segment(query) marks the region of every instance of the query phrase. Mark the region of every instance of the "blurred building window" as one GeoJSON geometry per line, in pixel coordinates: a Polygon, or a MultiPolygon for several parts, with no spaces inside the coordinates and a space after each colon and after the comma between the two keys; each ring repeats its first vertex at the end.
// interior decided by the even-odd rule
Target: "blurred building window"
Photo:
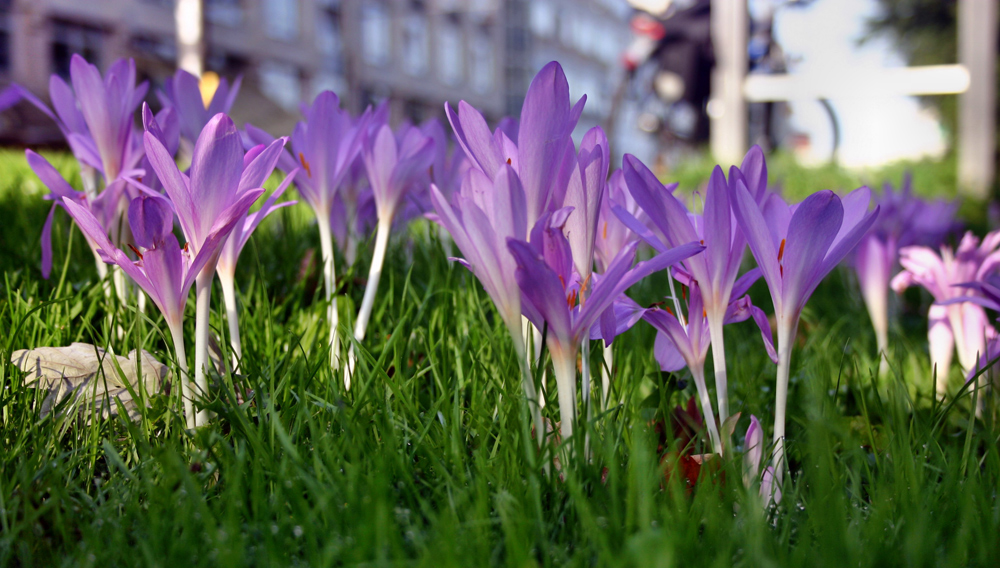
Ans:
{"type": "Polygon", "coordinates": [[[102,31],[96,28],[76,23],[64,21],[53,21],[53,28],[51,54],[52,71],[65,78],[69,77],[70,62],[73,54],[79,54],[92,64],[100,66],[101,59],[100,55],[103,37],[102,31]]]}
{"type": "Polygon", "coordinates": [[[494,88],[495,66],[492,28],[488,26],[479,26],[470,44],[471,60],[471,85],[474,90],[481,93],[487,93],[494,88]]]}
{"type": "Polygon", "coordinates": [[[130,43],[132,49],[139,53],[151,58],[173,63],[176,59],[176,43],[174,37],[164,38],[151,35],[138,35],[131,38],[130,43]]]}
{"type": "Polygon", "coordinates": [[[383,65],[388,61],[391,42],[390,20],[387,6],[382,1],[372,1],[363,3],[361,17],[362,53],[365,60],[369,63],[377,65],[383,65]]]}
{"type": "Polygon", "coordinates": [[[449,14],[444,19],[437,37],[438,60],[440,77],[445,84],[452,85],[460,84],[463,79],[463,67],[464,59],[463,54],[461,20],[457,14],[449,14]]]}
{"type": "Polygon", "coordinates": [[[10,14],[11,10],[11,0],[0,0],[0,73],[9,73],[11,66],[10,50],[11,32],[10,14]]]}
{"type": "Polygon", "coordinates": [[[208,23],[232,27],[238,27],[242,25],[244,15],[243,0],[205,0],[205,18],[208,23]]]}
{"type": "Polygon", "coordinates": [[[299,0],[264,0],[262,19],[265,34],[269,37],[280,40],[291,41],[297,39],[299,32],[299,0]]]}
{"type": "Polygon", "coordinates": [[[537,0],[530,3],[529,24],[532,33],[540,37],[549,38],[555,35],[557,24],[557,12],[552,3],[546,0],[537,0]]]}
{"type": "Polygon", "coordinates": [[[341,75],[324,72],[321,72],[312,77],[310,84],[310,99],[314,98],[323,91],[331,91],[342,97],[347,93],[348,89],[345,79],[341,75]]]}
{"type": "Polygon", "coordinates": [[[429,40],[428,25],[428,18],[421,2],[413,2],[403,22],[401,49],[402,53],[403,70],[407,73],[414,76],[426,74],[428,65],[428,44],[429,40]]]}
{"type": "Polygon", "coordinates": [[[344,72],[343,41],[341,31],[341,14],[337,5],[328,5],[324,7],[321,2],[316,25],[316,35],[317,47],[323,57],[323,68],[339,73],[344,72]]]}
{"type": "Polygon", "coordinates": [[[261,63],[258,69],[258,76],[262,93],[287,110],[294,110],[302,98],[302,80],[299,70],[293,66],[288,64],[274,61],[266,61],[261,63]]]}

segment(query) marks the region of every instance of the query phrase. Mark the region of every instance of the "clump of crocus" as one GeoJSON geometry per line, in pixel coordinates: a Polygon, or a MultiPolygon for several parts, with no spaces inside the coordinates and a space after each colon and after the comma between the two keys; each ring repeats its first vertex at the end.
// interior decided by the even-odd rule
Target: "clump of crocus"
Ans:
{"type": "MultiPolygon", "coordinates": [[[[676,371],[687,366],[694,380],[714,452],[720,455],[724,453],[724,442],[720,434],[705,380],[704,367],[711,339],[704,299],[704,293],[697,281],[692,280],[686,314],[678,300],[674,298],[674,308],[654,308],[646,311],[642,317],[658,330],[655,347],[656,358],[663,371],[676,371]]],[[[772,359],[777,360],[771,340],[771,330],[766,315],[751,303],[749,296],[743,296],[728,305],[723,318],[723,324],[740,322],[752,317],[761,330],[767,350],[772,359]]],[[[749,281],[735,290],[738,297],[744,294],[753,282],[749,281]]]]}
{"type": "Polygon", "coordinates": [[[676,184],[666,187],[634,156],[626,155],[624,162],[624,178],[634,199],[660,233],[665,242],[648,230],[623,208],[617,212],[624,222],[656,249],[660,250],[686,242],[697,241],[705,245],[705,253],[684,260],[684,270],[678,274],[684,282],[693,281],[699,286],[711,338],[720,421],[724,422],[729,416],[728,391],[723,328],[736,285],[745,292],[761,273],[756,270],[749,272],[736,282],[747,240],[732,219],[729,187],[738,182],[748,188],[755,205],[764,199],[767,182],[767,171],[761,150],[756,146],[749,151],[740,168],[731,168],[728,183],[720,166],[714,169],[706,189],[704,210],[702,215],[691,213],[673,194],[676,184]]]}
{"type": "MultiPolygon", "coordinates": [[[[119,242],[122,236],[122,221],[127,204],[124,199],[124,183],[121,178],[134,174],[143,152],[140,141],[134,134],[134,115],[148,88],[146,82],[136,85],[135,61],[120,59],[113,63],[103,78],[97,68],[78,55],[73,55],[70,64],[70,76],[72,88],[56,75],[51,76],[49,86],[53,110],[19,84],[12,87],[19,95],[55,121],[80,165],[85,194],[95,208],[96,217],[113,242],[119,242]]],[[[57,194],[42,233],[42,274],[47,278],[51,270],[52,255],[50,238],[54,212],[64,196],[57,194]]],[[[105,264],[98,259],[97,266],[102,279],[106,274],[105,264]]],[[[124,293],[123,282],[115,282],[120,296],[124,293]]]]}
{"type": "Polygon", "coordinates": [[[459,261],[477,277],[492,300],[512,339],[521,373],[521,382],[530,410],[536,434],[540,441],[545,432],[538,396],[528,364],[526,347],[521,331],[521,302],[520,289],[515,276],[517,265],[506,245],[507,238],[524,240],[527,236],[525,195],[519,179],[511,166],[505,164],[499,169],[496,179],[490,180],[481,170],[472,169],[467,172],[458,193],[454,194],[450,202],[435,184],[431,188],[431,199],[441,225],[448,231],[463,257],[459,261]]]}
{"type": "Polygon", "coordinates": [[[881,209],[878,219],[870,231],[859,244],[854,254],[853,264],[857,274],[863,298],[874,328],[880,361],[879,372],[883,375],[887,369],[887,359],[889,316],[888,295],[890,287],[890,280],[898,270],[898,252],[902,247],[917,246],[937,247],[957,226],[955,215],[958,205],[956,201],[934,200],[923,200],[913,194],[909,175],[904,179],[900,191],[896,191],[887,183],[877,201],[881,209]]]}
{"type": "Polygon", "coordinates": [[[892,279],[891,286],[898,293],[915,284],[920,285],[932,295],[935,301],[928,313],[929,325],[928,336],[930,344],[931,372],[935,379],[935,387],[939,396],[946,394],[950,365],[953,352],[957,348],[959,362],[964,373],[974,369],[980,354],[985,353],[986,341],[997,333],[989,324],[983,308],[976,303],[963,301],[967,296],[971,301],[975,290],[962,284],[980,281],[996,270],[1000,257],[1000,230],[987,235],[982,241],[970,232],[965,234],[956,250],[942,246],[938,253],[929,247],[913,246],[901,249],[899,261],[904,269],[892,279]]]}
{"type": "Polygon", "coordinates": [[[842,199],[830,190],[817,192],[795,206],[790,206],[776,194],[769,193],[761,205],[740,179],[729,187],[733,212],[755,258],[769,289],[775,312],[778,360],[774,436],[774,466],[778,483],[782,476],[787,396],[792,349],[802,309],[820,282],[857,244],[875,221],[879,209],[869,212],[870,191],[865,187],[855,190],[842,199]]]}
{"type": "Polygon", "coordinates": [[[198,426],[193,405],[194,396],[188,371],[183,329],[183,316],[190,290],[199,274],[211,263],[230,232],[240,219],[240,208],[231,208],[223,212],[215,221],[196,252],[188,246],[181,247],[173,233],[173,214],[166,200],[143,195],[132,200],[127,214],[134,243],[127,243],[138,260],[132,260],[109,240],[100,223],[89,208],[79,202],[87,199],[66,199],[64,206],[85,235],[95,243],[97,252],[105,262],[116,264],[146,292],[163,315],[170,332],[182,378],[182,392],[188,428],[198,426]]]}
{"type": "MultiPolygon", "coordinates": [[[[171,202],[187,241],[187,248],[196,256],[207,250],[209,258],[196,276],[196,324],[194,381],[198,396],[204,396],[208,390],[206,373],[211,285],[218,259],[225,241],[235,224],[231,224],[220,242],[209,238],[215,233],[221,219],[241,219],[264,191],[261,187],[251,187],[251,181],[266,179],[270,175],[276,155],[284,144],[284,138],[274,141],[250,160],[246,160],[239,134],[232,120],[224,114],[218,114],[209,121],[195,142],[189,176],[181,173],[176,163],[157,136],[148,131],[144,135],[144,145],[151,165],[171,202]]],[[[202,410],[194,418],[192,426],[200,426],[208,420],[207,412],[202,410]]]]}
{"type": "MultiPolygon", "coordinates": [[[[404,127],[398,136],[386,125],[382,125],[372,139],[363,145],[362,154],[375,203],[378,221],[375,238],[375,246],[364,295],[355,323],[354,338],[359,342],[364,339],[381,277],[388,241],[396,214],[402,205],[407,192],[416,184],[429,183],[426,179],[428,169],[434,157],[434,140],[415,127],[404,127]]],[[[348,366],[344,385],[349,389],[356,362],[356,353],[352,348],[348,355],[348,366]]]]}
{"type": "MultiPolygon", "coordinates": [[[[522,293],[522,311],[538,329],[547,328],[546,340],[556,378],[561,420],[561,433],[564,440],[570,440],[576,416],[576,362],[581,342],[589,336],[591,326],[601,318],[614,315],[612,304],[624,291],[643,278],[700,252],[704,247],[694,242],[675,247],[633,266],[637,242],[627,245],[593,286],[584,303],[580,303],[582,281],[575,275],[572,251],[563,231],[569,212],[567,208],[542,216],[531,233],[530,243],[508,238],[507,245],[517,264],[516,278],[522,293]]],[[[613,329],[616,325],[612,320],[607,326],[613,329]]]]}
{"type": "MultiPolygon", "coordinates": [[[[336,298],[336,273],[333,235],[336,229],[330,224],[336,215],[339,193],[359,155],[368,121],[368,112],[355,121],[346,110],[341,109],[338,96],[329,90],[318,94],[312,105],[303,107],[304,119],[296,125],[291,138],[291,153],[282,151],[277,164],[288,175],[301,168],[295,182],[301,197],[312,209],[316,217],[320,235],[325,297],[328,307],[329,336],[331,365],[336,369],[339,365],[339,315],[336,298]]],[[[248,124],[246,130],[248,138],[256,144],[271,144],[275,138],[248,124]]]]}

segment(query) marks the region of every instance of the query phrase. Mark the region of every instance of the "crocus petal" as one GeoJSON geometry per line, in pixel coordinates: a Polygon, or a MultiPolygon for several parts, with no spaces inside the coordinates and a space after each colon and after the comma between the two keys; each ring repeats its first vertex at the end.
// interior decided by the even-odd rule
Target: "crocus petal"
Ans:
{"type": "Polygon", "coordinates": [[[28,164],[45,186],[54,194],[60,198],[68,199],[81,198],[84,194],[73,189],[70,185],[54,167],[42,156],[29,149],[25,153],[28,164]]]}
{"type": "Polygon", "coordinates": [[[733,212],[763,275],[771,292],[772,298],[780,298],[782,289],[782,276],[778,264],[777,255],[768,226],[756,202],[742,182],[738,182],[730,188],[733,212]]]}
{"type": "Polygon", "coordinates": [[[569,310],[563,288],[556,273],[546,265],[541,256],[528,244],[514,239],[507,239],[507,245],[518,266],[516,277],[524,298],[534,307],[543,320],[532,322],[541,330],[547,323],[549,333],[566,346],[573,342],[569,310]]]}
{"type": "Polygon", "coordinates": [[[206,230],[222,211],[231,205],[238,188],[243,164],[243,149],[239,134],[232,120],[224,114],[218,114],[211,119],[200,134],[194,148],[191,165],[190,182],[191,197],[198,207],[199,221],[195,238],[200,241],[206,238],[206,230]]]}
{"type": "Polygon", "coordinates": [[[148,249],[152,248],[165,239],[167,235],[171,233],[173,225],[173,215],[169,207],[157,200],[145,196],[141,196],[131,201],[128,210],[128,218],[130,227],[137,246],[148,249]]]}
{"type": "Polygon", "coordinates": [[[199,220],[200,211],[196,209],[188,186],[188,182],[178,169],[175,161],[160,141],[147,131],[144,135],[144,144],[147,158],[175,208],[184,233],[188,240],[194,240],[199,220]]]}
{"type": "Polygon", "coordinates": [[[675,372],[680,370],[687,366],[685,359],[670,336],[662,330],[658,330],[655,340],[654,347],[654,357],[662,371],[671,372],[675,372]]]}
{"type": "Polygon", "coordinates": [[[752,483],[756,478],[760,469],[760,465],[763,455],[763,430],[758,420],[755,416],[751,415],[751,421],[746,433],[744,441],[744,481],[747,487],[750,487],[752,483]]]}
{"type": "Polygon", "coordinates": [[[796,308],[801,308],[812,291],[825,274],[820,272],[821,261],[832,243],[840,227],[843,217],[843,208],[839,199],[833,191],[825,190],[811,195],[797,208],[790,221],[783,266],[784,271],[782,292],[783,298],[796,308]]]}
{"type": "Polygon", "coordinates": [[[445,111],[448,119],[455,133],[456,139],[463,149],[470,160],[491,179],[494,179],[497,171],[502,162],[495,146],[490,132],[485,120],[478,110],[463,101],[459,101],[457,116],[451,109],[450,105],[445,102],[445,111]]]}

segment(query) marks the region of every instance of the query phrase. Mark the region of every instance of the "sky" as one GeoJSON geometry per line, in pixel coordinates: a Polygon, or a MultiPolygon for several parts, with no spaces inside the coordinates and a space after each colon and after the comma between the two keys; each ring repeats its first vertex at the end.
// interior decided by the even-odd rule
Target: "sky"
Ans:
{"type": "MultiPolygon", "coordinates": [[[[818,0],[807,8],[782,9],[775,16],[775,37],[790,58],[797,60],[790,71],[797,74],[819,73],[843,75],[846,82],[865,70],[905,66],[906,62],[895,50],[888,39],[877,38],[858,46],[858,40],[865,34],[865,20],[876,13],[877,5],[874,0],[818,0]]],[[[887,96],[864,92],[865,84],[858,84],[859,96],[830,100],[840,122],[841,140],[838,157],[841,164],[851,168],[873,167],[893,161],[942,155],[946,149],[946,140],[935,112],[921,105],[915,97],[887,96]]],[[[809,134],[812,148],[802,157],[804,161],[818,163],[829,159],[833,140],[831,124],[827,114],[817,101],[792,102],[792,124],[795,129],[809,134]]]]}

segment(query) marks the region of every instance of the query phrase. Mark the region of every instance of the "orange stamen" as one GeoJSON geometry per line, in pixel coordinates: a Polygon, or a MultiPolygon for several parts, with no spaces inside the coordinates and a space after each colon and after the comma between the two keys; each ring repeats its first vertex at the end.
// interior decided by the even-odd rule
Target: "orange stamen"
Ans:
{"type": "Polygon", "coordinates": [[[567,303],[569,308],[571,309],[575,306],[577,298],[577,293],[574,289],[567,297],[567,303]]]}
{"type": "Polygon", "coordinates": [[[608,224],[609,223],[605,222],[603,228],[603,239],[607,240],[607,234],[608,224]]]}
{"type": "Polygon", "coordinates": [[[139,259],[139,260],[143,260],[143,256],[139,250],[134,246],[131,244],[126,245],[136,254],[139,259]]]}
{"type": "Polygon", "coordinates": [[[782,260],[784,249],[785,249],[786,239],[782,239],[780,245],[777,259],[779,262],[782,260]]]}
{"type": "Polygon", "coordinates": [[[512,164],[512,159],[510,158],[509,157],[506,161],[507,164],[510,165],[512,164]]]}
{"type": "Polygon", "coordinates": [[[311,177],[311,168],[309,163],[305,158],[303,153],[299,151],[299,158],[302,165],[305,169],[306,170],[309,177],[311,177]]]}
{"type": "Polygon", "coordinates": [[[676,315],[669,306],[664,306],[663,310],[664,309],[671,315],[675,317],[676,317],[676,315]]]}
{"type": "Polygon", "coordinates": [[[185,253],[189,252],[189,242],[186,242],[183,248],[183,250],[185,253]]]}

